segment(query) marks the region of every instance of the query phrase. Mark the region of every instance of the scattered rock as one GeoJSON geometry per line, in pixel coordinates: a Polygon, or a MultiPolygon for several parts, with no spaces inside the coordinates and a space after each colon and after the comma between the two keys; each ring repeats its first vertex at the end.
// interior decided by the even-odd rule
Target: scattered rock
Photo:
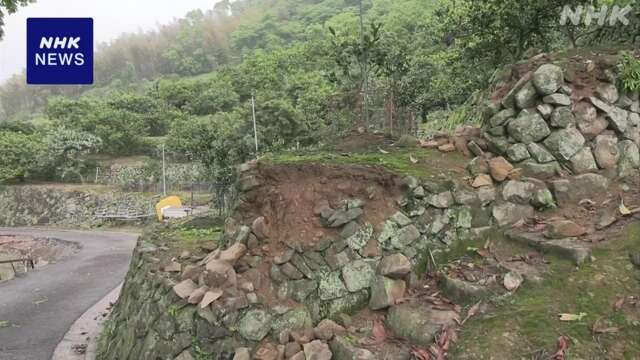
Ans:
{"type": "Polygon", "coordinates": [[[504,186],[502,191],[503,199],[507,201],[525,205],[529,203],[533,196],[535,188],[535,184],[519,181],[511,180],[506,182],[504,186]]]}
{"type": "Polygon", "coordinates": [[[541,145],[536,143],[531,143],[527,145],[527,148],[532,157],[540,164],[544,164],[556,161],[556,160],[550,152],[545,148],[541,145]]]}
{"type": "Polygon", "coordinates": [[[324,319],[313,329],[315,337],[321,340],[325,341],[329,341],[334,338],[334,336],[344,335],[346,333],[346,329],[340,325],[333,321],[329,319],[324,319]]]}
{"type": "Polygon", "coordinates": [[[595,158],[598,166],[603,169],[612,169],[616,167],[619,159],[620,155],[618,147],[618,140],[615,136],[611,135],[598,135],[595,140],[595,150],[594,148],[595,158]]]}
{"type": "Polygon", "coordinates": [[[560,94],[558,93],[556,94],[548,95],[543,98],[543,102],[549,104],[551,104],[557,106],[569,106],[571,105],[571,101],[570,97],[564,94],[560,94]]]}
{"type": "Polygon", "coordinates": [[[411,304],[407,303],[394,306],[388,312],[385,323],[388,327],[395,335],[427,348],[432,345],[435,338],[441,331],[444,326],[455,326],[458,315],[455,311],[449,310],[438,310],[432,307],[427,307],[416,304],[411,304]]]}
{"type": "Polygon", "coordinates": [[[247,248],[245,244],[239,243],[235,243],[227,249],[223,251],[221,251],[218,259],[227,262],[232,265],[236,263],[240,258],[246,254],[247,248]]]}
{"type": "Polygon", "coordinates": [[[348,223],[358,218],[363,215],[363,210],[360,208],[354,208],[349,210],[339,210],[334,212],[328,220],[329,227],[333,227],[334,228],[339,227],[348,223]]]}
{"type": "Polygon", "coordinates": [[[530,158],[531,154],[530,156],[527,146],[527,145],[520,143],[510,146],[507,151],[507,155],[510,161],[515,162],[519,162],[530,158]]]}
{"type": "Polygon", "coordinates": [[[544,96],[553,94],[560,89],[560,87],[564,85],[564,77],[562,69],[559,66],[551,64],[546,64],[539,67],[533,74],[533,84],[540,95],[544,96]]]}
{"type": "Polygon", "coordinates": [[[380,310],[396,304],[397,301],[403,297],[406,289],[406,283],[402,280],[395,280],[382,276],[378,276],[375,280],[371,288],[371,297],[369,303],[369,308],[373,310],[380,310]]]}
{"type": "Polygon", "coordinates": [[[454,201],[453,196],[450,191],[446,191],[438,194],[433,195],[427,198],[427,203],[432,206],[438,208],[443,209],[448,208],[453,205],[454,201]]]}
{"type": "Polygon", "coordinates": [[[504,181],[509,175],[514,168],[507,160],[502,157],[497,157],[489,160],[489,168],[491,176],[497,181],[500,182],[504,181]]]}
{"type": "Polygon", "coordinates": [[[505,203],[499,204],[494,206],[492,213],[493,217],[498,225],[501,227],[513,224],[521,220],[525,220],[534,216],[534,211],[533,207],[529,205],[516,204],[508,202],[505,203]]]}
{"type": "Polygon", "coordinates": [[[268,238],[268,228],[267,223],[265,217],[261,216],[260,216],[253,221],[252,226],[252,231],[260,241],[262,241],[268,238]]]}
{"type": "Polygon", "coordinates": [[[493,184],[492,177],[486,174],[481,174],[476,177],[473,182],[471,186],[475,188],[480,188],[490,186],[494,185],[493,184]]]}
{"type": "Polygon", "coordinates": [[[342,297],[348,294],[349,292],[340,277],[341,273],[340,271],[334,271],[329,273],[319,274],[319,286],[318,290],[319,296],[321,300],[330,300],[342,297]]]}
{"type": "Polygon", "coordinates": [[[342,269],[342,275],[347,289],[351,292],[355,292],[370,287],[376,275],[372,266],[367,260],[357,260],[345,265],[342,269]]]}
{"type": "Polygon", "coordinates": [[[589,147],[584,147],[571,157],[569,163],[572,170],[574,174],[580,174],[597,171],[598,169],[595,159],[591,150],[589,147]]]}
{"type": "Polygon", "coordinates": [[[550,133],[550,130],[547,124],[541,116],[537,113],[522,111],[518,117],[509,122],[507,128],[510,136],[518,142],[527,144],[540,141],[547,137],[550,133]]]}
{"type": "Polygon", "coordinates": [[[191,279],[187,279],[177,284],[173,287],[174,292],[181,298],[184,299],[188,298],[192,293],[198,289],[198,288],[197,284],[192,281],[191,279]]]}
{"type": "Polygon", "coordinates": [[[509,291],[513,291],[519,288],[522,283],[524,279],[520,273],[513,271],[511,271],[504,276],[503,283],[504,287],[509,291]]]}
{"type": "Polygon", "coordinates": [[[551,126],[558,128],[566,128],[574,124],[575,124],[575,117],[573,113],[569,107],[559,107],[554,110],[551,116],[550,122],[551,126]]]}
{"type": "Polygon", "coordinates": [[[585,139],[581,133],[575,128],[568,128],[555,131],[544,141],[545,147],[551,151],[556,157],[567,161],[571,159],[576,153],[582,149],[585,143],[585,139]]]}
{"type": "Polygon", "coordinates": [[[247,312],[240,320],[238,324],[238,331],[245,339],[253,341],[260,341],[265,338],[271,329],[272,316],[264,310],[256,309],[252,309],[247,312]]]}
{"type": "Polygon", "coordinates": [[[324,343],[318,339],[303,345],[304,349],[304,353],[306,357],[306,360],[331,360],[333,355],[329,348],[328,344],[324,343]]]}
{"type": "Polygon", "coordinates": [[[379,274],[392,278],[402,278],[411,272],[411,263],[407,257],[401,254],[392,254],[394,255],[387,256],[383,258],[378,267],[379,274]]]}
{"type": "Polygon", "coordinates": [[[237,350],[236,348],[235,354],[233,358],[233,360],[251,360],[251,356],[250,351],[248,348],[238,348],[237,350]]]}

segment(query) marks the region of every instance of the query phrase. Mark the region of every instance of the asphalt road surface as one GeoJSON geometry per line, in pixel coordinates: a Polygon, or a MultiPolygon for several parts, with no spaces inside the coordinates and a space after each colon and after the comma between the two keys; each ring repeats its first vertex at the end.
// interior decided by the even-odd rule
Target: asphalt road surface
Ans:
{"type": "Polygon", "coordinates": [[[47,265],[22,277],[0,284],[0,324],[4,324],[0,329],[0,360],[50,360],[55,348],[75,320],[122,282],[128,269],[132,252],[138,235],[110,232],[69,231],[42,229],[16,229],[0,228],[0,235],[26,235],[38,237],[47,237],[76,242],[82,246],[78,253],[56,263],[47,265]]]}

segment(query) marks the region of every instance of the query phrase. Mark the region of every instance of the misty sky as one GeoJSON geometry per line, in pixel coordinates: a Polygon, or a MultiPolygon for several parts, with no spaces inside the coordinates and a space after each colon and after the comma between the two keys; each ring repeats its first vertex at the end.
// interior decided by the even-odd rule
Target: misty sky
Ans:
{"type": "Polygon", "coordinates": [[[157,24],[167,23],[174,18],[180,18],[192,9],[212,9],[216,0],[60,0],[37,0],[37,2],[22,8],[16,13],[5,18],[5,36],[0,42],[0,83],[15,73],[21,72],[26,66],[26,18],[31,17],[94,17],[94,40],[99,43],[112,40],[124,32],[134,32],[153,29],[157,24]]]}

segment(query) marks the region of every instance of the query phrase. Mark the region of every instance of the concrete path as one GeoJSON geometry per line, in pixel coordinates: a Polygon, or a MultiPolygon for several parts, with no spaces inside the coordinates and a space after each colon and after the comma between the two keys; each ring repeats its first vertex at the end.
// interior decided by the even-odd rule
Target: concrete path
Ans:
{"type": "Polygon", "coordinates": [[[78,253],[57,263],[48,265],[23,277],[0,284],[0,324],[9,324],[0,328],[0,360],[50,360],[54,350],[74,322],[90,308],[117,287],[124,279],[138,235],[112,232],[70,231],[35,228],[15,229],[0,228],[0,235],[27,235],[41,237],[50,237],[79,243],[82,247],[78,253]]]}

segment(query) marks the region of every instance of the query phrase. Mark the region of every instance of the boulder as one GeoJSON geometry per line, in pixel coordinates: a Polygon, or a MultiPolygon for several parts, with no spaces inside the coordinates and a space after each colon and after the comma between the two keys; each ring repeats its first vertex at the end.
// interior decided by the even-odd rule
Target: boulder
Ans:
{"type": "Polygon", "coordinates": [[[580,174],[597,171],[598,169],[595,159],[591,150],[589,147],[584,147],[579,151],[570,159],[569,164],[573,173],[576,174],[580,174]]]}
{"type": "Polygon", "coordinates": [[[563,129],[554,131],[544,142],[545,147],[551,151],[551,152],[556,158],[568,161],[579,151],[582,149],[585,143],[585,139],[581,133],[575,128],[571,127],[572,128],[563,129]]]}
{"type": "Polygon", "coordinates": [[[318,294],[321,300],[330,300],[342,297],[348,294],[349,292],[340,277],[342,271],[333,271],[319,274],[319,281],[318,294]]]}
{"type": "Polygon", "coordinates": [[[427,203],[433,207],[443,209],[448,208],[454,204],[454,199],[452,193],[449,191],[444,192],[427,197],[427,203]]]}
{"type": "Polygon", "coordinates": [[[499,112],[490,119],[489,122],[492,127],[502,126],[506,123],[508,119],[515,117],[516,113],[514,109],[509,108],[503,110],[499,112]]]}
{"type": "Polygon", "coordinates": [[[383,258],[378,267],[378,273],[384,276],[391,278],[395,278],[399,279],[404,277],[411,272],[411,263],[409,259],[405,256],[401,254],[393,254],[383,258]]]}
{"type": "Polygon", "coordinates": [[[560,239],[570,237],[578,237],[586,234],[587,230],[583,227],[571,221],[567,220],[558,220],[550,223],[547,228],[545,236],[552,239],[560,239]]]}
{"type": "Polygon", "coordinates": [[[552,94],[559,90],[564,84],[564,75],[562,70],[559,66],[551,64],[546,64],[539,67],[534,73],[532,79],[533,84],[540,95],[544,96],[552,94]]]}
{"type": "Polygon", "coordinates": [[[599,116],[595,107],[591,104],[583,101],[576,104],[573,111],[576,119],[577,127],[586,139],[593,139],[604,131],[608,126],[608,121],[603,116],[599,116]]]}
{"type": "Polygon", "coordinates": [[[566,128],[570,126],[575,124],[575,117],[573,113],[569,107],[557,107],[553,112],[551,116],[550,122],[551,126],[558,128],[566,128]]]}
{"type": "Polygon", "coordinates": [[[492,136],[485,132],[483,136],[487,142],[488,150],[497,154],[505,154],[510,144],[506,137],[500,136],[492,136]]]}
{"type": "Polygon", "coordinates": [[[363,215],[363,210],[360,208],[352,208],[354,209],[344,210],[345,209],[335,211],[329,218],[327,221],[329,227],[336,228],[346,224],[358,218],[363,215]]]}
{"type": "Polygon", "coordinates": [[[333,355],[329,348],[328,344],[325,343],[319,340],[315,340],[310,342],[303,345],[305,357],[306,360],[332,360],[333,355]]]}
{"type": "Polygon", "coordinates": [[[518,108],[523,109],[532,108],[536,106],[537,94],[536,89],[532,82],[527,82],[517,93],[515,96],[515,103],[518,108]]]}
{"type": "Polygon", "coordinates": [[[405,227],[398,230],[395,235],[391,237],[390,242],[391,246],[392,246],[396,249],[403,249],[413,243],[420,237],[420,233],[416,226],[410,225],[405,227]]]}
{"type": "Polygon", "coordinates": [[[592,198],[594,194],[602,193],[607,191],[609,186],[609,180],[602,175],[589,173],[576,176],[570,180],[566,179],[563,179],[551,181],[551,187],[559,206],[564,206],[570,204],[575,204],[584,199],[588,198],[592,198]]]}
{"type": "Polygon", "coordinates": [[[504,181],[509,175],[514,168],[507,160],[502,157],[497,157],[489,160],[489,171],[493,179],[499,182],[504,181]]]}
{"type": "Polygon", "coordinates": [[[520,143],[510,146],[507,152],[507,156],[511,162],[520,162],[529,158],[530,158],[530,155],[528,150],[527,145],[520,143]]]}
{"type": "Polygon", "coordinates": [[[526,161],[518,165],[522,170],[522,174],[528,177],[532,177],[540,179],[549,179],[554,177],[560,174],[561,169],[559,164],[555,161],[543,164],[539,164],[533,161],[526,161]]]}
{"type": "Polygon", "coordinates": [[[547,104],[539,104],[536,109],[541,116],[546,120],[549,120],[551,116],[554,109],[553,105],[547,104]]]}
{"type": "Polygon", "coordinates": [[[253,221],[252,226],[252,231],[261,242],[267,238],[268,238],[268,228],[267,223],[265,217],[261,216],[260,216],[253,221]]]}
{"type": "Polygon", "coordinates": [[[598,135],[595,140],[595,144],[594,153],[597,164],[601,169],[612,169],[616,167],[619,159],[620,155],[618,147],[618,140],[616,136],[612,135],[598,135]]]}
{"type": "MultiPolygon", "coordinates": [[[[504,108],[509,109],[513,108],[516,104],[516,96],[520,91],[531,79],[532,73],[528,72],[518,80],[508,93],[504,97],[501,102],[501,104],[504,108]]],[[[491,110],[491,104],[488,108],[491,110]]]]}
{"type": "Polygon", "coordinates": [[[357,260],[345,265],[342,269],[342,276],[347,289],[351,292],[356,292],[369,287],[375,278],[375,271],[370,261],[362,260],[357,260]]]}
{"type": "Polygon", "coordinates": [[[243,338],[252,341],[260,341],[265,338],[271,329],[272,321],[272,316],[264,310],[256,309],[248,311],[240,320],[238,324],[238,331],[243,338]]]}
{"type": "Polygon", "coordinates": [[[615,107],[613,107],[611,111],[605,115],[606,119],[610,121],[609,122],[610,126],[619,134],[624,134],[628,127],[629,112],[625,110],[615,107]]]}
{"type": "Polygon", "coordinates": [[[492,177],[486,174],[482,174],[475,177],[475,178],[471,185],[474,188],[480,188],[490,186],[494,185],[493,184],[492,177]]]}
{"type": "Polygon", "coordinates": [[[640,167],[640,151],[638,146],[633,141],[629,140],[624,140],[619,143],[619,147],[620,157],[618,165],[618,174],[621,178],[634,177],[638,177],[638,170],[640,167]]]}
{"type": "Polygon", "coordinates": [[[233,265],[241,258],[246,254],[247,248],[245,244],[237,242],[225,250],[221,251],[218,259],[222,261],[228,262],[229,264],[233,265]]]}
{"type": "Polygon", "coordinates": [[[198,289],[198,288],[197,284],[190,279],[188,279],[176,284],[173,288],[174,292],[182,299],[186,299],[187,298],[194,292],[198,289]]]}
{"type": "Polygon", "coordinates": [[[571,100],[569,96],[562,94],[553,94],[544,97],[542,102],[556,106],[570,106],[571,104],[571,100]]]}
{"type": "Polygon", "coordinates": [[[526,144],[540,141],[545,138],[550,134],[550,130],[543,118],[537,113],[522,111],[519,116],[508,123],[507,128],[510,136],[517,141],[526,144]]]}
{"type": "Polygon", "coordinates": [[[528,204],[532,198],[536,187],[533,183],[512,180],[505,183],[502,192],[503,199],[510,202],[521,204],[528,204]]]}
{"type": "Polygon", "coordinates": [[[356,347],[357,344],[352,340],[352,337],[348,336],[337,336],[330,342],[330,348],[333,352],[334,360],[376,360],[377,358],[372,352],[366,349],[356,347]]]}
{"type": "Polygon", "coordinates": [[[552,162],[556,160],[547,149],[543,146],[539,144],[535,143],[530,143],[527,147],[529,153],[534,160],[540,164],[544,164],[552,162]]]}
{"type": "Polygon", "coordinates": [[[333,336],[338,336],[346,334],[346,329],[340,325],[333,321],[329,319],[324,319],[313,329],[315,337],[321,340],[325,341],[329,341],[335,337],[333,336]]]}
{"type": "Polygon", "coordinates": [[[397,301],[404,297],[404,295],[406,288],[406,283],[402,280],[395,280],[382,276],[378,276],[373,283],[371,290],[371,297],[369,303],[369,308],[373,310],[380,310],[396,304],[397,301]]]}
{"type": "Polygon", "coordinates": [[[476,176],[480,174],[486,174],[489,172],[489,168],[487,159],[483,157],[476,157],[469,162],[467,166],[467,169],[472,176],[476,176]]]}
{"type": "Polygon", "coordinates": [[[368,223],[364,225],[353,234],[346,239],[346,242],[349,247],[354,250],[360,250],[366,245],[373,235],[374,230],[371,224],[368,223]]]}
{"type": "Polygon", "coordinates": [[[434,340],[441,332],[443,327],[452,327],[457,324],[458,314],[452,310],[440,310],[433,307],[416,304],[406,303],[394,306],[389,310],[385,322],[387,326],[396,336],[409,340],[410,342],[427,348],[432,345],[434,340]]]}
{"type": "Polygon", "coordinates": [[[521,220],[525,220],[534,216],[534,210],[532,206],[528,205],[510,203],[509,201],[504,203],[495,205],[492,212],[493,217],[497,224],[501,227],[513,224],[521,220]]]}
{"type": "Polygon", "coordinates": [[[617,102],[619,98],[619,94],[616,86],[612,84],[608,83],[600,83],[597,88],[595,92],[596,96],[600,99],[610,104],[613,104],[617,102]]]}

